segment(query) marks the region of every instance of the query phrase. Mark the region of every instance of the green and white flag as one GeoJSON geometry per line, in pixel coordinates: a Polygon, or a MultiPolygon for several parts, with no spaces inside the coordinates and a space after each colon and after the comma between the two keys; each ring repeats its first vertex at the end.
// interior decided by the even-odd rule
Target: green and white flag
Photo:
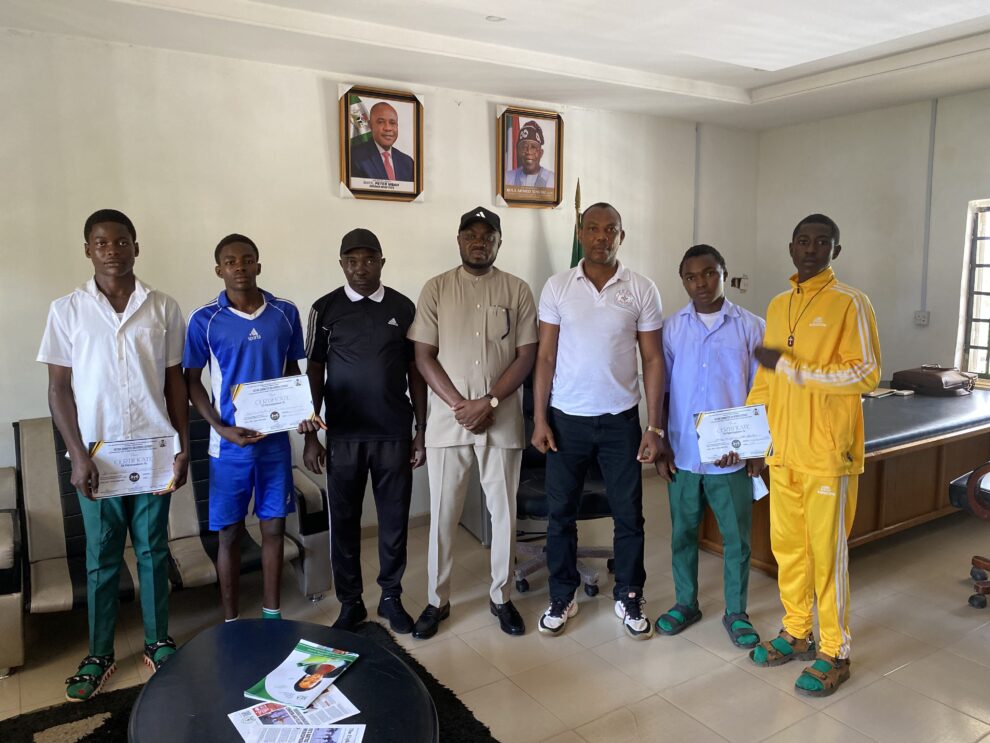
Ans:
{"type": "Polygon", "coordinates": [[[352,147],[356,145],[369,142],[372,138],[369,115],[368,111],[360,97],[353,93],[349,93],[348,97],[351,144],[352,147]]]}

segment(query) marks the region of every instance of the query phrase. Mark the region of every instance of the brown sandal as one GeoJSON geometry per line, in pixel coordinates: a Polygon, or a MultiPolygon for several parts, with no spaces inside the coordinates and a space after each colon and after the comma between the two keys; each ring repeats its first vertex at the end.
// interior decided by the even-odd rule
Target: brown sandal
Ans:
{"type": "Polygon", "coordinates": [[[818,653],[815,662],[803,669],[795,684],[795,691],[801,695],[816,697],[823,697],[831,695],[842,683],[850,678],[850,660],[837,658],[818,653]]]}
{"type": "Polygon", "coordinates": [[[795,638],[782,629],[776,638],[760,644],[750,652],[750,658],[755,664],[763,667],[778,666],[795,659],[806,660],[811,660],[815,658],[817,653],[814,636],[810,634],[807,638],[801,639],[795,638]]]}

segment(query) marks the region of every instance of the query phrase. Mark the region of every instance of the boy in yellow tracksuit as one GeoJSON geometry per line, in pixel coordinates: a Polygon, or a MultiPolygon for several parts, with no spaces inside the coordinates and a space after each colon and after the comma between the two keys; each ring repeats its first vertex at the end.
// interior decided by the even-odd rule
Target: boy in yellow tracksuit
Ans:
{"type": "Polygon", "coordinates": [[[774,666],[796,659],[816,660],[797,677],[796,692],[810,696],[827,696],[849,677],[850,633],[848,623],[848,537],[855,514],[858,478],[864,467],[864,430],[861,395],[876,388],[880,375],[880,350],[873,308],[865,294],[838,281],[829,263],[840,254],[839,229],[829,217],[814,213],[796,226],[788,249],[798,272],[790,278],[792,289],[773,298],[768,308],[764,345],[754,353],[761,366],[746,404],[766,404],[774,449],[766,461],[770,466],[770,517],[771,545],[778,564],[778,584],[784,611],[783,628],[777,637],[756,647],[749,655],[757,665],[774,666]],[[820,639],[817,650],[812,630],[812,606],[817,597],[820,639]]]}

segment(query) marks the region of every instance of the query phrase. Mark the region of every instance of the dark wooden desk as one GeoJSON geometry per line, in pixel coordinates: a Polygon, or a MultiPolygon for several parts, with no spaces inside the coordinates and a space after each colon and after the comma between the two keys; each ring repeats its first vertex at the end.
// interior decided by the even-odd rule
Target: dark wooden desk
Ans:
{"type": "MultiPolygon", "coordinates": [[[[990,459],[990,391],[975,390],[971,395],[951,398],[890,396],[864,400],[866,450],[865,471],[860,477],[856,514],[849,542],[851,548],[958,511],[948,501],[948,483],[990,459]]],[[[751,549],[751,566],[776,576],[777,567],[770,548],[769,525],[769,497],[754,504],[751,549]]],[[[709,509],[702,524],[701,547],[721,555],[721,539],[715,520],[709,509]]]]}
{"type": "Polygon", "coordinates": [[[400,659],[381,646],[361,636],[315,624],[283,620],[279,621],[258,619],[219,624],[199,634],[176,653],[147,683],[133,706],[128,731],[129,743],[241,743],[242,738],[226,715],[257,703],[244,697],[242,692],[283,661],[300,638],[359,653],[360,659],[334,683],[361,712],[338,724],[367,724],[364,742],[401,741],[412,743],[437,743],[439,730],[434,704],[422,682],[400,659]]]}

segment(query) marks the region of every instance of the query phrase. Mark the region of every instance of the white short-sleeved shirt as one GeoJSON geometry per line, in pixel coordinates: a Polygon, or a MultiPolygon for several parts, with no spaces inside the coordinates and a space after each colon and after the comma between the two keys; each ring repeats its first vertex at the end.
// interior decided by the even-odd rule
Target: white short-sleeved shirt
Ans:
{"type": "Polygon", "coordinates": [[[179,306],[174,299],[137,281],[122,316],[118,316],[107,298],[99,290],[92,278],[85,285],[52,302],[37,361],[71,368],[73,392],[78,415],[78,425],[84,446],[97,440],[117,441],[176,434],[167,414],[164,393],[166,368],[179,365],[182,360],[185,325],[179,306]]]}
{"type": "Polygon", "coordinates": [[[583,272],[583,259],[577,267],[550,277],[542,292],[539,307],[539,321],[560,326],[550,405],[570,415],[591,416],[619,413],[638,405],[640,399],[637,357],[637,333],[659,330],[663,325],[660,293],[653,281],[626,268],[619,261],[616,272],[599,292],[583,272]]]}

